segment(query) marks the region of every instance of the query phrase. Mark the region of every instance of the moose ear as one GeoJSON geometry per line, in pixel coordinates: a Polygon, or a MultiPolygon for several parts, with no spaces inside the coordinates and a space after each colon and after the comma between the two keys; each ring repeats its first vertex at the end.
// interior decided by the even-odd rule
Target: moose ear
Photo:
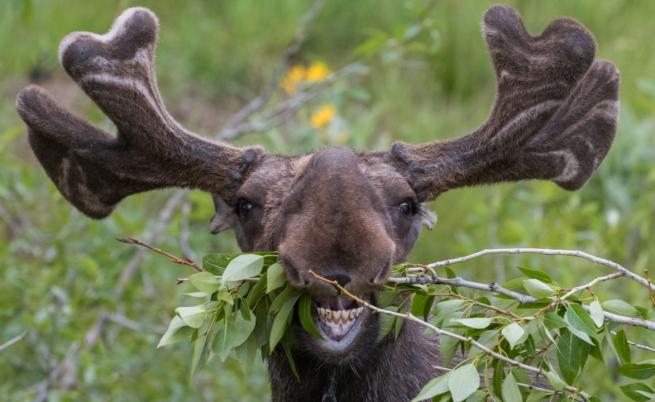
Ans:
{"type": "Polygon", "coordinates": [[[594,62],[595,44],[593,37],[580,23],[567,18],[555,19],[537,38],[528,34],[518,14],[509,7],[495,6],[486,12],[483,23],[483,31],[495,69],[497,82],[497,96],[488,120],[478,129],[469,135],[450,141],[413,145],[399,143],[393,146],[389,159],[409,180],[421,200],[431,199],[448,190],[464,186],[528,179],[544,179],[553,181],[566,190],[578,190],[590,177],[605,157],[613,141],[617,127],[619,75],[614,65],[608,62],[594,62]]]}
{"type": "Polygon", "coordinates": [[[236,211],[226,203],[220,195],[216,194],[212,194],[215,210],[215,214],[210,223],[210,232],[213,234],[217,234],[223,231],[234,228],[237,222],[237,218],[236,211]]]}

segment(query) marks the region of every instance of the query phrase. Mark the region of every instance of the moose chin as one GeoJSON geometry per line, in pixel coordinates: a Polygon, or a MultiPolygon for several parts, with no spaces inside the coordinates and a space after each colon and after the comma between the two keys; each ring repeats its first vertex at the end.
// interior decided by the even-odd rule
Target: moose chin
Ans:
{"type": "Polygon", "coordinates": [[[213,196],[216,209],[212,232],[233,228],[242,251],[277,250],[290,284],[313,297],[313,316],[324,339],[311,338],[298,323],[292,323],[296,341],[292,350],[300,378],[294,376],[283,353],[277,349],[268,361],[274,401],[405,401],[411,399],[436,372],[433,366],[439,364],[438,341],[408,321],[396,338],[393,334],[377,342],[379,317],[337,294],[334,288],[310,276],[310,269],[374,305],[394,263],[403,261],[413,246],[423,225],[431,227],[436,219],[425,205],[443,192],[462,187],[528,179],[550,180],[566,190],[578,190],[601,164],[613,141],[617,123],[619,74],[612,63],[595,60],[595,42],[590,32],[571,18],[554,19],[538,37],[528,34],[517,12],[506,6],[494,6],[484,14],[482,30],[496,74],[497,94],[487,120],[474,132],[455,139],[418,144],[395,143],[388,152],[357,152],[343,148],[325,148],[302,156],[273,155],[258,147],[241,148],[208,140],[185,129],[167,112],[157,87],[153,62],[159,27],[157,16],[145,8],[130,8],[117,18],[110,31],[103,35],[84,32],[71,33],[60,43],[59,56],[63,68],[114,123],[118,134],[112,135],[69,113],[41,88],[32,85],[19,92],[17,110],[28,127],[29,143],[41,164],[62,195],[81,212],[96,220],[108,216],[123,198],[136,193],[173,186],[203,190],[213,196]]]}

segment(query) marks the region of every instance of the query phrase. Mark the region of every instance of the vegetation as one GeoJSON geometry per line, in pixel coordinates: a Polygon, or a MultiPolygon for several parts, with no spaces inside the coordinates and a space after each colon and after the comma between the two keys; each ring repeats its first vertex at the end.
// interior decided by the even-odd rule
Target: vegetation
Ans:
{"type": "MultiPolygon", "coordinates": [[[[121,9],[138,4],[123,0],[101,2],[13,0],[0,4],[0,262],[0,400],[219,400],[260,401],[270,392],[265,368],[259,360],[245,368],[237,358],[213,359],[189,380],[194,346],[183,342],[162,350],[156,348],[177,306],[193,304],[193,284],[174,285],[183,272],[159,257],[117,243],[114,238],[131,236],[150,241],[157,232],[156,245],[196,260],[209,252],[232,253],[237,251],[232,235],[209,236],[206,223],[214,213],[209,195],[189,192],[181,208],[165,208],[172,191],[140,195],[125,201],[110,218],[101,222],[86,219],[61,198],[31,154],[12,98],[30,80],[45,86],[61,100],[102,127],[111,126],[56,64],[57,43],[66,33],[77,30],[104,32],[121,9]],[[171,215],[170,223],[161,228],[153,227],[162,211],[171,215]]],[[[326,144],[343,144],[362,149],[387,149],[394,140],[417,142],[460,135],[474,128],[485,117],[493,95],[493,74],[478,28],[487,1],[328,1],[308,30],[303,48],[278,80],[276,65],[311,4],[300,0],[269,2],[250,0],[235,2],[143,2],[159,15],[163,28],[157,59],[159,82],[170,109],[186,126],[206,134],[216,133],[233,113],[274,80],[273,104],[294,96],[294,91],[326,80],[345,66],[353,66],[281,125],[239,137],[238,143],[260,143],[273,152],[298,153],[326,144]]],[[[442,195],[432,206],[440,216],[435,231],[423,233],[409,260],[424,263],[467,254],[488,247],[543,247],[581,250],[618,262],[645,277],[655,262],[651,238],[655,235],[655,53],[653,16],[655,2],[585,1],[567,3],[512,1],[533,33],[540,30],[554,17],[567,14],[583,22],[596,36],[600,56],[614,61],[622,72],[621,117],[616,142],[595,177],[578,193],[567,193],[552,184],[533,182],[463,190],[442,195]]],[[[459,276],[483,283],[537,279],[556,292],[598,278],[599,270],[591,264],[561,257],[488,255],[450,268],[459,276]]],[[[617,347],[618,356],[605,352],[603,361],[589,358],[575,386],[602,400],[624,400],[623,387],[636,381],[626,374],[624,347],[617,347]]],[[[624,300],[644,318],[655,319],[647,292],[638,284],[626,280],[602,282],[592,289],[599,301],[624,300]]],[[[653,346],[652,334],[638,327],[612,328],[605,326],[595,333],[607,340],[615,337],[653,346]]],[[[501,314],[487,314],[491,321],[462,321],[455,329],[469,336],[510,327],[501,314]]],[[[464,301],[449,319],[474,320],[479,310],[464,301]]],[[[628,356],[633,363],[653,358],[653,352],[632,348],[628,356]]],[[[563,321],[575,307],[556,310],[563,321]]],[[[579,297],[592,303],[591,294],[585,291],[579,297]]],[[[652,377],[643,383],[653,388],[652,377]]],[[[435,286],[440,293],[453,291],[435,286]]],[[[508,379],[501,386],[512,388],[508,379]]]]}

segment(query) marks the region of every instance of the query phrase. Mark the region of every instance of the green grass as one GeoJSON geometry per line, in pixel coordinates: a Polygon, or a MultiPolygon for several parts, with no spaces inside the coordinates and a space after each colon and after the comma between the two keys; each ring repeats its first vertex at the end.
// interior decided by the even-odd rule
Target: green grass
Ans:
{"type": "MultiPolygon", "coordinates": [[[[56,62],[56,49],[62,36],[74,30],[105,31],[122,8],[138,4],[150,7],[160,16],[162,29],[157,59],[158,77],[166,102],[183,124],[207,134],[218,128],[226,116],[258,92],[267,80],[310,2],[298,0],[268,2],[249,0],[215,2],[109,1],[11,1],[0,4],[0,206],[12,220],[0,220],[0,343],[24,331],[25,339],[0,354],[0,400],[31,400],[30,387],[44,379],[52,361],[62,360],[71,343],[80,342],[101,309],[119,312],[140,325],[136,330],[110,323],[102,342],[74,357],[76,387],[52,391],[51,401],[93,400],[260,400],[270,392],[263,364],[246,374],[234,361],[222,366],[213,361],[190,384],[187,380],[191,350],[186,346],[155,350],[159,334],[186,290],[173,284],[182,269],[156,256],[146,256],[120,300],[113,295],[120,271],[135,251],[112,240],[120,236],[139,236],[156,215],[169,192],[140,195],[123,202],[111,218],[100,222],[85,219],[62,199],[32,156],[14,108],[14,94],[29,81],[39,80],[97,124],[108,125],[101,113],[75,90],[56,62]]],[[[614,61],[622,73],[620,125],[616,143],[596,176],[579,193],[568,193],[551,184],[533,182],[463,190],[443,195],[432,206],[440,217],[435,230],[424,233],[409,259],[423,263],[495,246],[532,246],[580,249],[613,259],[637,270],[654,266],[655,200],[655,28],[651,20],[655,12],[655,2],[584,0],[573,2],[510,1],[523,14],[529,31],[540,32],[551,19],[566,14],[583,22],[596,35],[599,56],[614,61]]],[[[437,1],[426,13],[424,1],[330,0],[313,27],[298,63],[322,60],[334,70],[354,59],[357,48],[372,38],[402,37],[407,28],[421,22],[425,28],[411,43],[361,59],[371,68],[369,74],[338,85],[317,103],[334,102],[354,146],[384,149],[397,139],[416,142],[465,134],[484,120],[493,99],[493,73],[479,29],[480,17],[490,3],[483,1],[437,1]]],[[[546,267],[561,283],[574,285],[598,272],[585,263],[561,259],[492,257],[457,268],[461,275],[483,281],[513,277],[518,264],[546,267]]],[[[263,143],[282,152],[302,152],[321,143],[306,118],[316,106],[312,105],[288,128],[244,137],[240,143],[263,143]]],[[[209,236],[206,225],[213,212],[208,195],[192,194],[191,245],[199,252],[237,250],[231,235],[209,236]]],[[[614,381],[598,381],[595,375],[582,384],[605,400],[616,399],[614,381]]],[[[177,215],[158,245],[176,251],[181,218],[177,215]]],[[[637,304],[647,301],[631,287],[608,285],[598,289],[603,294],[631,294],[637,304]]]]}

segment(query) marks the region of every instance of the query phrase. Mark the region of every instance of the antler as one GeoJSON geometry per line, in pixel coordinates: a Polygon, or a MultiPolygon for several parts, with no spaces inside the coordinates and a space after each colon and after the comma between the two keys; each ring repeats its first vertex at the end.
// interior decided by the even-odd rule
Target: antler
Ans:
{"type": "Polygon", "coordinates": [[[168,186],[192,187],[219,194],[229,201],[248,169],[261,153],[259,149],[241,149],[207,140],[184,129],[169,114],[164,106],[156,84],[153,59],[158,33],[158,19],[152,12],[143,8],[132,8],[123,12],[106,35],[83,32],[71,33],[61,42],[59,53],[60,62],[71,77],[117,126],[118,136],[114,137],[61,108],[42,88],[31,86],[24,89],[17,97],[18,112],[29,128],[29,139],[33,150],[50,177],[64,197],[85,214],[96,219],[108,216],[119,201],[130,194],[168,186]]]}
{"type": "Polygon", "coordinates": [[[430,199],[447,190],[463,186],[526,179],[549,179],[568,190],[576,190],[584,184],[599,165],[609,150],[615,134],[617,121],[619,74],[610,62],[594,62],[595,44],[593,37],[582,25],[568,18],[560,18],[553,21],[539,37],[533,37],[528,34],[518,14],[509,7],[495,6],[486,12],[483,23],[483,30],[495,69],[497,81],[497,97],[487,122],[471,134],[455,140],[417,145],[395,144],[391,151],[391,159],[413,185],[420,199],[430,199]]]}

